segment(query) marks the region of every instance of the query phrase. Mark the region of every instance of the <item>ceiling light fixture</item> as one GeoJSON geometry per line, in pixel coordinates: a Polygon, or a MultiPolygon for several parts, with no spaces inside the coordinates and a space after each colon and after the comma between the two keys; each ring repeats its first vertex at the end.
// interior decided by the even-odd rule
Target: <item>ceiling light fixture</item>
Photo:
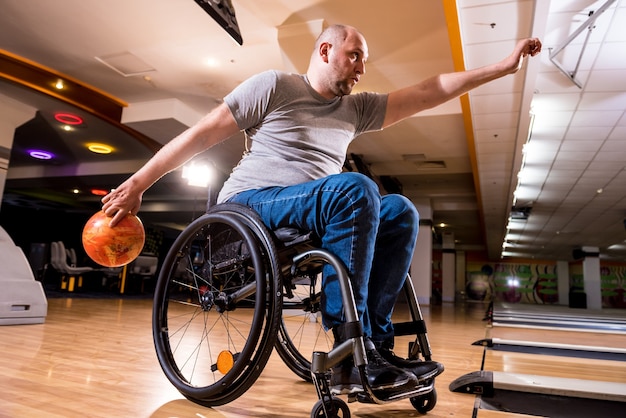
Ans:
{"type": "Polygon", "coordinates": [[[210,57],[205,60],[205,64],[209,67],[214,68],[216,68],[220,66],[220,62],[217,58],[213,57],[210,57]]]}
{"type": "Polygon", "coordinates": [[[27,150],[28,154],[33,158],[41,160],[49,160],[53,158],[54,156],[55,155],[50,152],[42,150],[27,150]]]}
{"type": "Polygon", "coordinates": [[[91,189],[90,191],[92,195],[99,196],[106,196],[108,193],[108,191],[101,189],[91,189]]]}
{"type": "Polygon", "coordinates": [[[61,90],[65,88],[65,87],[64,83],[62,79],[58,79],[54,85],[56,89],[61,90]]]}
{"type": "MultiPolygon", "coordinates": [[[[528,132],[526,140],[522,147],[522,160],[517,176],[516,186],[513,192],[513,197],[512,206],[509,215],[505,240],[506,242],[511,235],[511,229],[515,228],[512,222],[525,222],[529,217],[532,207],[530,205],[536,198],[541,191],[541,185],[545,178],[546,174],[539,170],[527,164],[529,159],[529,155],[532,148],[536,149],[536,145],[531,142],[535,119],[535,110],[532,106],[529,115],[530,119],[528,132]],[[522,207],[518,207],[518,202],[526,202],[522,207]]],[[[501,257],[504,257],[506,251],[502,251],[501,257]]]]}
{"type": "Polygon", "coordinates": [[[88,150],[94,153],[101,154],[108,154],[112,153],[113,149],[111,146],[105,144],[97,143],[88,143],[87,146],[88,150]]]}
{"type": "Polygon", "coordinates": [[[203,187],[207,187],[209,183],[214,176],[214,172],[211,166],[207,164],[193,162],[183,167],[182,178],[187,180],[187,181],[190,186],[203,187]]]}
{"type": "Polygon", "coordinates": [[[84,123],[84,119],[79,116],[69,113],[55,113],[54,116],[55,120],[66,125],[80,125],[84,123]]]}

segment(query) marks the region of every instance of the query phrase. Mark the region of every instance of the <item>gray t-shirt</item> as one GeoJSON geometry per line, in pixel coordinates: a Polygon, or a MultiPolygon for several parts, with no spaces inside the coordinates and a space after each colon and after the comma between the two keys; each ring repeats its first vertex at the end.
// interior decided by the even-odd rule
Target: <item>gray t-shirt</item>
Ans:
{"type": "Polygon", "coordinates": [[[349,143],[364,132],[382,129],[387,101],[387,94],[358,93],[326,100],[310,86],[305,75],[292,74],[276,71],[266,71],[248,79],[232,91],[224,100],[229,107],[240,129],[245,131],[251,141],[250,147],[225,183],[218,197],[218,202],[222,202],[243,191],[272,186],[288,186],[313,180],[341,172],[349,143]]]}

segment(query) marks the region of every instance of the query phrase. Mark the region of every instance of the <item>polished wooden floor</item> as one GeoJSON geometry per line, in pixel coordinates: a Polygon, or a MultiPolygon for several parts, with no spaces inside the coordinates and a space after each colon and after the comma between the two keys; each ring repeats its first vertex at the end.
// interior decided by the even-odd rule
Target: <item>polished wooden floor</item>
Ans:
{"type": "MultiPolygon", "coordinates": [[[[307,417],[317,399],[314,388],[296,377],[275,353],[256,384],[240,398],[226,405],[213,408],[202,407],[183,398],[167,380],[159,367],[153,347],[151,328],[151,299],[129,299],[50,298],[48,302],[48,315],[44,324],[0,326],[0,417],[135,417],[224,417],[307,417]]],[[[486,336],[485,307],[481,304],[422,307],[427,324],[434,358],[445,364],[446,372],[435,380],[439,399],[434,409],[428,413],[428,417],[472,417],[475,400],[473,395],[453,393],[448,390],[449,383],[461,375],[481,369],[483,348],[470,344],[486,336]]],[[[384,405],[349,404],[353,417],[413,417],[420,416],[407,399],[384,405]]],[[[511,361],[510,354],[500,358],[492,357],[490,366],[521,372],[528,369],[541,370],[536,360],[514,361],[505,367],[497,362],[511,361]]],[[[477,415],[481,418],[510,416],[500,413],[485,411],[477,415]]],[[[626,372],[622,369],[614,372],[617,379],[624,378],[626,372]]],[[[399,341],[397,347],[404,347],[404,341],[399,341]]]]}

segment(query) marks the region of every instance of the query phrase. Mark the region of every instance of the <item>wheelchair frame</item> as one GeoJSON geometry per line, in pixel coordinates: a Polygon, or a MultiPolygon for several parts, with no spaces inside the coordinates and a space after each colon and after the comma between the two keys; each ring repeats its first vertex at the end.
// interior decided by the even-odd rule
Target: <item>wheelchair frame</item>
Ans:
{"type": "MultiPolygon", "coordinates": [[[[222,203],[211,207],[208,211],[185,228],[174,242],[163,262],[155,290],[152,325],[154,342],[159,362],[166,376],[183,396],[200,405],[212,407],[230,402],[245,393],[261,374],[274,348],[288,367],[300,378],[314,383],[319,399],[312,409],[312,417],[350,417],[349,407],[342,399],[331,395],[328,385],[331,368],[351,355],[360,371],[364,390],[359,396],[351,395],[348,400],[381,404],[407,398],[421,414],[433,409],[436,402],[434,379],[410,392],[386,397],[375,393],[368,387],[365,372],[367,359],[362,335],[355,335],[333,348],[332,339],[318,322],[320,289],[318,278],[324,265],[331,264],[338,276],[347,323],[359,324],[350,279],[340,260],[328,251],[318,248],[311,234],[303,234],[291,228],[269,231],[254,210],[240,204],[222,203]],[[286,315],[288,311],[302,312],[316,334],[313,344],[296,333],[303,326],[299,322],[294,329],[286,315]],[[304,346],[314,346],[308,360],[302,352],[304,346]],[[295,297],[295,291],[301,286],[305,291],[304,297],[295,297]]],[[[412,321],[394,324],[396,335],[416,335],[415,341],[409,344],[409,358],[431,360],[431,353],[425,326],[411,280],[407,278],[404,289],[412,321]]]]}

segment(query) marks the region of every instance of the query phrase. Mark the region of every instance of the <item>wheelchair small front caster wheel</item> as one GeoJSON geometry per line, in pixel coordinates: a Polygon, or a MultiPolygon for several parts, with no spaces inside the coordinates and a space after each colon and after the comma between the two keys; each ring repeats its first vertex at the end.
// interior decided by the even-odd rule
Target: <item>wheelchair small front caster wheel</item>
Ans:
{"type": "Polygon", "coordinates": [[[311,418],[347,418],[351,417],[350,412],[348,405],[344,401],[339,398],[333,397],[330,402],[325,405],[328,413],[327,416],[324,410],[324,404],[321,399],[316,402],[311,413],[311,418]]]}
{"type": "Polygon", "coordinates": [[[425,414],[430,411],[434,408],[437,401],[437,394],[435,389],[427,394],[410,398],[410,401],[413,407],[421,414],[425,414]]]}

